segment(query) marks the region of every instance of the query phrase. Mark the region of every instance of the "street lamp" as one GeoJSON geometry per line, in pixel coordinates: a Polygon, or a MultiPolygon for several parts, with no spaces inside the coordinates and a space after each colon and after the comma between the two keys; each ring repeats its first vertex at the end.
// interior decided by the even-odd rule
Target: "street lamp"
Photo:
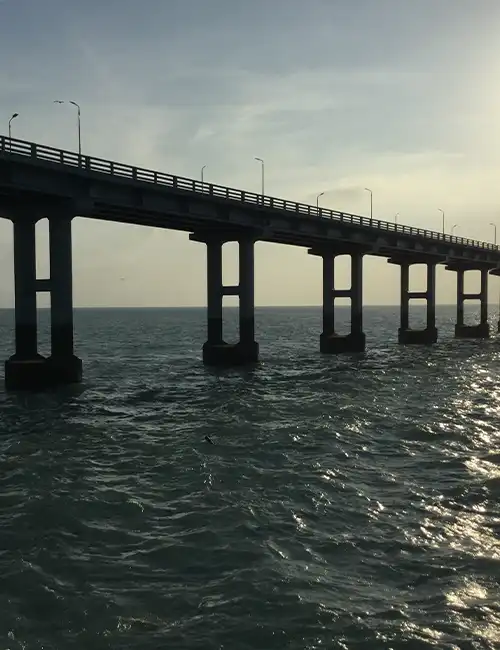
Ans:
{"type": "Polygon", "coordinates": [[[79,160],[80,162],[81,154],[81,110],[80,105],[73,101],[66,102],[62,100],[54,100],[54,103],[62,104],[67,103],[69,103],[73,105],[77,108],[77,113],[78,135],[78,142],[79,156],[79,160]]]}
{"type": "Polygon", "coordinates": [[[204,179],[204,170],[206,167],[206,165],[203,165],[201,169],[201,181],[203,187],[204,179]]]}
{"type": "Polygon", "coordinates": [[[400,214],[399,212],[397,213],[396,213],[394,218],[396,226],[398,223],[398,218],[400,214]]]}
{"type": "Polygon", "coordinates": [[[452,227],[451,232],[452,237],[454,233],[454,230],[458,225],[459,224],[454,224],[452,227]]]}
{"type": "Polygon", "coordinates": [[[494,243],[496,246],[497,240],[497,227],[495,223],[490,222],[490,224],[494,229],[494,243]]]}
{"type": "Polygon", "coordinates": [[[442,228],[443,236],[445,233],[445,214],[443,210],[442,209],[438,209],[442,214],[442,228]]]}
{"type": "Polygon", "coordinates": [[[258,157],[254,157],[255,160],[260,162],[261,164],[261,185],[262,203],[264,203],[264,170],[265,166],[264,164],[264,160],[258,157]]]}
{"type": "Polygon", "coordinates": [[[370,220],[374,219],[373,218],[373,193],[371,189],[367,188],[364,189],[370,193],[370,220]]]}
{"type": "Polygon", "coordinates": [[[14,113],[13,114],[9,120],[8,125],[9,140],[11,139],[11,135],[12,131],[11,124],[13,120],[19,116],[18,112],[14,113]]]}
{"type": "Polygon", "coordinates": [[[318,211],[319,209],[319,198],[324,195],[325,192],[322,192],[318,194],[316,198],[316,205],[318,211]]]}

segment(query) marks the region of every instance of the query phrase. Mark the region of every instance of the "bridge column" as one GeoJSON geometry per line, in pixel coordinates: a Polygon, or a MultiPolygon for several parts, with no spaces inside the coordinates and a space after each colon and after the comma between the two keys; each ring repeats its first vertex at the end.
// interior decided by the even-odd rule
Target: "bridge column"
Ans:
{"type": "Polygon", "coordinates": [[[240,339],[239,346],[241,358],[250,362],[254,362],[258,361],[259,347],[255,339],[254,270],[254,240],[249,238],[239,239],[239,297],[240,301],[239,310],[239,327],[240,339]]]}
{"type": "Polygon", "coordinates": [[[204,345],[203,350],[203,357],[205,361],[205,349],[209,350],[213,346],[218,346],[223,344],[223,322],[222,303],[223,299],[222,288],[222,248],[223,242],[219,239],[212,239],[206,241],[207,251],[207,341],[204,345]]]}
{"type": "Polygon", "coordinates": [[[258,362],[259,346],[255,340],[254,309],[254,238],[245,236],[239,238],[239,283],[235,286],[224,286],[222,280],[222,247],[224,242],[229,240],[222,234],[216,235],[194,234],[189,237],[194,241],[200,241],[206,244],[207,248],[207,340],[203,346],[203,361],[206,365],[217,366],[233,366],[258,362]],[[230,344],[223,340],[223,317],[222,304],[224,295],[237,295],[239,299],[239,329],[240,341],[235,344],[230,344]]]}
{"type": "Polygon", "coordinates": [[[488,309],[488,269],[482,269],[481,272],[480,304],[480,325],[483,331],[488,333],[485,335],[489,337],[488,309]]]}
{"type": "Polygon", "coordinates": [[[481,280],[480,292],[476,294],[467,294],[464,290],[464,275],[466,270],[474,270],[470,267],[458,266],[447,266],[446,269],[457,271],[457,321],[455,327],[455,338],[489,338],[488,307],[487,301],[488,299],[488,268],[480,268],[481,280]],[[464,301],[477,298],[480,302],[480,323],[476,325],[464,325],[464,301]]]}
{"type": "Polygon", "coordinates": [[[434,344],[437,340],[438,334],[436,324],[435,289],[436,264],[433,262],[427,262],[427,287],[425,291],[421,292],[411,292],[409,289],[409,270],[412,262],[408,259],[396,260],[391,258],[388,262],[400,265],[401,280],[400,291],[400,326],[398,330],[398,342],[401,344],[434,344]],[[411,329],[409,319],[409,305],[411,299],[426,299],[426,325],[425,329],[411,329]]]}
{"type": "Polygon", "coordinates": [[[363,254],[355,253],[351,254],[351,317],[351,344],[356,351],[364,351],[365,347],[365,335],[363,331],[363,295],[362,291],[363,287],[363,254]]]}
{"type": "Polygon", "coordinates": [[[400,264],[401,283],[400,281],[400,327],[398,332],[398,336],[400,343],[404,332],[409,331],[409,262],[404,262],[400,264]]]}
{"type": "Polygon", "coordinates": [[[457,318],[455,328],[455,336],[457,336],[457,330],[460,331],[464,326],[464,269],[460,268],[457,271],[457,318]]]}
{"type": "Polygon", "coordinates": [[[334,261],[335,255],[331,254],[325,254],[322,256],[323,268],[323,330],[320,339],[320,347],[322,347],[324,340],[334,335],[335,331],[334,324],[334,261]]]}
{"type": "Polygon", "coordinates": [[[28,389],[35,388],[43,382],[45,363],[45,358],[38,354],[37,333],[37,310],[36,249],[35,228],[38,217],[26,212],[13,215],[14,247],[15,314],[15,354],[5,362],[5,384],[7,389],[28,389]]]}
{"type": "Polygon", "coordinates": [[[427,263],[427,311],[426,328],[433,343],[437,342],[437,336],[438,334],[436,326],[436,264],[432,263],[427,263]]]}
{"type": "Polygon", "coordinates": [[[339,253],[332,251],[318,251],[311,249],[309,253],[315,255],[321,255],[323,263],[323,330],[320,336],[320,352],[328,354],[337,354],[347,352],[363,352],[365,348],[365,336],[363,329],[362,282],[363,276],[362,271],[363,253],[356,251],[351,253],[351,288],[346,290],[335,289],[334,274],[335,258],[339,253]],[[351,299],[351,314],[350,333],[346,335],[340,335],[335,332],[335,313],[334,306],[335,298],[346,297],[351,299]]]}
{"type": "Polygon", "coordinates": [[[49,217],[50,253],[50,284],[51,306],[51,355],[47,361],[47,365],[51,383],[59,384],[79,383],[82,379],[82,361],[74,355],[73,324],[73,293],[72,270],[72,214],[57,214],[49,217]]]}

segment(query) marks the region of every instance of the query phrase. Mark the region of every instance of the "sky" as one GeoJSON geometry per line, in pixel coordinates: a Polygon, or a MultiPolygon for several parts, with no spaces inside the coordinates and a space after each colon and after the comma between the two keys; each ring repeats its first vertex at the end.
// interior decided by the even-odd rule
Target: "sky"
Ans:
{"type": "MultiPolygon", "coordinates": [[[[261,170],[255,156],[264,158],[267,195],[314,204],[320,191],[322,206],[368,216],[371,202],[364,187],[372,188],[374,217],[410,225],[441,230],[441,207],[445,212],[447,232],[480,240],[494,241],[492,222],[500,223],[500,2],[495,0],[162,0],[0,0],[0,132],[6,134],[12,113],[20,113],[12,123],[13,137],[77,151],[76,107],[54,102],[73,100],[81,105],[83,153],[198,179],[203,164],[205,181],[260,192],[261,170]]],[[[206,304],[206,250],[202,244],[190,242],[184,233],[80,219],[73,222],[74,297],[76,306],[194,306],[206,304]]],[[[256,244],[256,305],[321,305],[321,261],[300,248],[261,243],[256,244]]],[[[365,258],[364,304],[398,304],[399,270],[382,259],[365,258]]],[[[12,223],[0,218],[0,308],[13,306],[12,223]]],[[[452,304],[456,296],[455,274],[438,268],[437,302],[452,304]]],[[[48,277],[48,231],[46,219],[38,224],[37,261],[39,277],[48,277]]],[[[237,283],[237,245],[224,246],[224,282],[237,283]]],[[[349,286],[348,260],[338,259],[338,287],[349,286]]],[[[423,266],[412,271],[412,289],[423,289],[423,266]]],[[[498,299],[498,279],[491,278],[490,301],[498,299]]],[[[479,279],[470,274],[465,288],[472,290],[479,279]]]]}

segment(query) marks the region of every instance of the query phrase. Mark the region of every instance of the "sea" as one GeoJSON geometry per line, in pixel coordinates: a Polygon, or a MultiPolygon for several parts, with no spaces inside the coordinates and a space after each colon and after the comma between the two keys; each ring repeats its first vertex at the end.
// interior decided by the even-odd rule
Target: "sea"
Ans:
{"type": "MultiPolygon", "coordinates": [[[[256,325],[261,361],[255,368],[216,370],[203,367],[200,353],[206,334],[205,309],[75,309],[76,352],[84,361],[84,383],[43,394],[7,394],[0,385],[0,650],[147,650],[402,649],[491,650],[500,647],[500,336],[496,336],[498,314],[491,312],[492,339],[481,341],[454,340],[454,308],[438,307],[439,342],[433,347],[406,347],[397,345],[398,307],[365,308],[366,353],[333,357],[319,354],[321,308],[257,308],[256,325]]],[[[11,310],[0,311],[0,352],[6,359],[13,351],[11,310]]],[[[236,339],[237,309],[226,308],[227,341],[236,339]]],[[[41,352],[48,350],[48,312],[40,311],[41,352]]],[[[340,326],[345,326],[349,312],[340,309],[340,326]]]]}

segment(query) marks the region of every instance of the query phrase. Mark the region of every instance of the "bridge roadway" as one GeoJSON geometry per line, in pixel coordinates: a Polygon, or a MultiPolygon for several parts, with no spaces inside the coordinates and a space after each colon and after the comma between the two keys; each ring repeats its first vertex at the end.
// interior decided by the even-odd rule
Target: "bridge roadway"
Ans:
{"type": "Polygon", "coordinates": [[[398,335],[398,342],[432,344],[438,339],[435,321],[435,270],[438,263],[457,273],[457,318],[455,333],[457,337],[489,337],[487,309],[487,286],[489,274],[500,275],[500,250],[496,245],[295,202],[163,173],[79,154],[0,135],[0,216],[12,220],[14,229],[15,313],[16,352],[5,364],[6,388],[42,388],[49,385],[79,381],[82,375],[82,363],[73,352],[72,258],[71,223],[75,216],[186,231],[191,239],[207,245],[207,340],[203,347],[203,362],[215,365],[252,363],[258,361],[258,346],[254,334],[254,245],[257,240],[306,247],[310,253],[323,258],[323,330],[320,337],[320,350],[325,353],[360,352],[366,347],[362,319],[362,264],[364,255],[382,256],[401,267],[401,319],[398,335]],[[36,295],[40,291],[51,292],[51,355],[46,359],[38,354],[37,336],[36,295]],[[50,245],[50,278],[36,279],[35,226],[38,219],[49,218],[50,245]],[[222,295],[238,295],[240,304],[240,341],[229,345],[223,340],[222,295]],[[222,286],[222,244],[227,241],[238,241],[240,278],[237,286],[222,286]],[[334,303],[336,297],[351,298],[351,332],[342,337],[335,332],[334,303]],[[335,256],[349,254],[352,262],[351,289],[335,290],[334,275],[335,256]],[[427,326],[422,331],[409,328],[409,302],[413,297],[427,300],[427,326]],[[427,264],[427,289],[423,292],[410,292],[409,287],[409,266],[416,263],[427,264]],[[480,322],[473,326],[465,326],[463,305],[466,299],[478,299],[481,305],[480,322]],[[465,294],[464,289],[464,272],[478,269],[481,273],[481,288],[479,294],[465,294]]]}

